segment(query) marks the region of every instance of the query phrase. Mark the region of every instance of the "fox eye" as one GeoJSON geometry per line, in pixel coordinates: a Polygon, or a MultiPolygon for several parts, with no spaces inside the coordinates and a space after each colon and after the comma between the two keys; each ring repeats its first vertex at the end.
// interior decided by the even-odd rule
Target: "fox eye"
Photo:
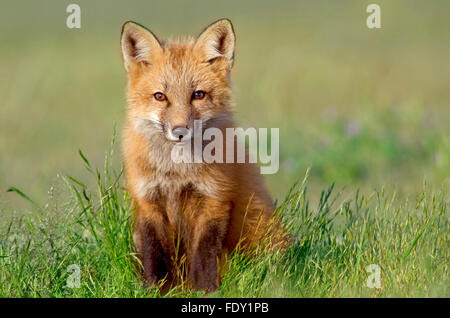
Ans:
{"type": "Polygon", "coordinates": [[[195,91],[192,95],[192,99],[195,100],[193,99],[197,100],[200,100],[204,98],[206,94],[204,91],[200,90],[197,91],[195,91]]]}
{"type": "Polygon", "coordinates": [[[167,100],[166,96],[162,93],[161,92],[157,92],[153,94],[154,98],[158,101],[165,101],[167,100]]]}

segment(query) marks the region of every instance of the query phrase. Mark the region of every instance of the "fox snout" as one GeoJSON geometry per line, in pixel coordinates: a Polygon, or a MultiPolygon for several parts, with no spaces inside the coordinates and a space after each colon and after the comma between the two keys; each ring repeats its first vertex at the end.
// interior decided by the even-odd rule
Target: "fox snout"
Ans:
{"type": "Polygon", "coordinates": [[[178,142],[182,142],[190,140],[192,136],[192,129],[189,128],[185,126],[174,126],[167,134],[166,132],[166,136],[169,140],[178,142]]]}

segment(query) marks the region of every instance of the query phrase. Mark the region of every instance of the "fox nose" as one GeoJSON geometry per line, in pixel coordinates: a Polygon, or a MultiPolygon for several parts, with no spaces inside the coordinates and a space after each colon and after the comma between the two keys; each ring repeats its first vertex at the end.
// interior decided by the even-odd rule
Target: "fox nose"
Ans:
{"type": "Polygon", "coordinates": [[[180,126],[172,129],[172,135],[179,139],[179,141],[180,141],[189,134],[189,130],[185,127],[180,127],[180,126]]]}

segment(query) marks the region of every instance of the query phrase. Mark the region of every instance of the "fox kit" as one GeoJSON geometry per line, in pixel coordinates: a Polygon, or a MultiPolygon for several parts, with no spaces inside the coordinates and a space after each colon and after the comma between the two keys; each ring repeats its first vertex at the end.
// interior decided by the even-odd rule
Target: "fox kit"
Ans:
{"type": "Polygon", "coordinates": [[[219,266],[222,256],[238,246],[252,248],[262,239],[274,209],[269,195],[264,186],[257,165],[248,163],[176,163],[171,158],[172,148],[178,143],[192,141],[195,121],[201,121],[203,128],[215,127],[226,133],[226,128],[233,127],[231,108],[230,71],[233,65],[235,36],[231,22],[225,18],[210,25],[196,38],[186,38],[181,40],[161,41],[150,31],[135,22],[126,22],[122,29],[121,43],[124,65],[128,75],[126,124],[124,129],[123,146],[127,187],[135,208],[134,241],[143,266],[144,278],[148,284],[156,284],[163,280],[170,282],[175,281],[174,264],[177,255],[185,255],[188,282],[196,289],[210,291],[217,290],[219,283],[219,266]]]}

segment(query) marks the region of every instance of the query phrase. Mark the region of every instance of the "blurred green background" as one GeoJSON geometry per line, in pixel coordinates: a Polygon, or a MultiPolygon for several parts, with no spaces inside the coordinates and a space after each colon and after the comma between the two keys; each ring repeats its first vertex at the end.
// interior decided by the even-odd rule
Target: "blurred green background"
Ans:
{"type": "Polygon", "coordinates": [[[101,166],[111,139],[114,121],[121,129],[124,113],[126,76],[120,59],[119,36],[122,22],[132,20],[147,26],[161,38],[183,34],[197,35],[206,25],[219,18],[228,16],[233,22],[237,36],[236,60],[232,76],[234,86],[237,123],[244,127],[280,127],[280,171],[265,178],[276,199],[282,199],[293,183],[303,177],[307,168],[311,167],[310,188],[317,191],[335,181],[338,187],[371,189],[383,186],[394,187],[405,193],[420,188],[425,180],[434,185],[449,184],[450,158],[450,1],[376,1],[381,7],[382,28],[371,30],[366,27],[366,6],[374,1],[181,1],[0,1],[0,205],[10,210],[19,209],[24,203],[5,191],[10,186],[16,186],[41,203],[54,191],[58,173],[72,175],[82,180],[86,173],[77,152],[80,148],[95,165],[101,166]],[[68,29],[66,7],[73,2],[81,5],[81,29],[68,29]]]}

